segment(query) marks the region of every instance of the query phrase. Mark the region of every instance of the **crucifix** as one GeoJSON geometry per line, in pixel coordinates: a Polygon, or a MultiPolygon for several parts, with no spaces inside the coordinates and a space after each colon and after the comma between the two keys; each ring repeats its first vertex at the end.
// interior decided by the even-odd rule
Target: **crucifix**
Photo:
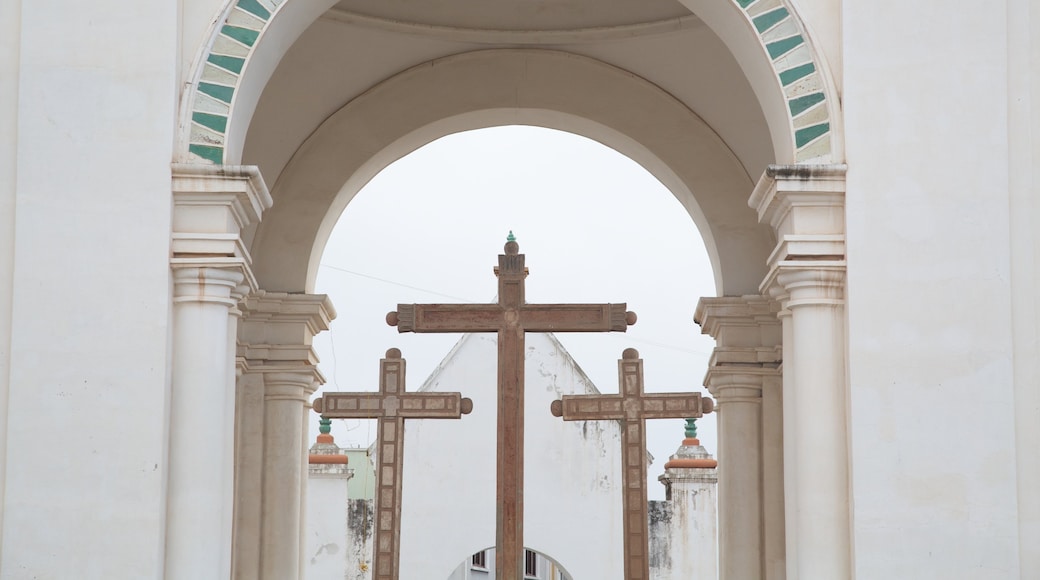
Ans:
{"type": "Polygon", "coordinates": [[[359,418],[378,419],[377,438],[377,477],[375,526],[373,564],[373,580],[399,580],[400,536],[404,430],[404,419],[456,419],[472,411],[472,401],[457,392],[405,392],[405,362],[399,349],[391,348],[380,362],[379,392],[340,392],[326,393],[312,402],[314,410],[326,418],[359,418]]]}
{"type": "Polygon", "coordinates": [[[630,348],[623,351],[622,359],[618,360],[619,372],[619,394],[583,395],[567,395],[551,404],[550,413],[566,421],[615,420],[621,421],[624,555],[625,580],[649,580],[649,542],[646,481],[647,475],[646,439],[645,419],[680,418],[698,418],[714,409],[714,401],[697,393],[644,393],[643,362],[637,350],[630,348]]]}
{"type": "Polygon", "coordinates": [[[447,333],[497,332],[498,372],[496,483],[497,489],[496,540],[496,579],[501,580],[520,580],[524,579],[523,508],[524,424],[524,345],[526,332],[591,332],[624,331],[637,320],[635,314],[626,310],[626,304],[526,304],[524,295],[526,275],[525,256],[519,253],[519,247],[510,231],[504,254],[499,255],[499,266],[494,270],[498,280],[498,304],[399,304],[397,311],[387,314],[387,322],[400,332],[447,333]]]}

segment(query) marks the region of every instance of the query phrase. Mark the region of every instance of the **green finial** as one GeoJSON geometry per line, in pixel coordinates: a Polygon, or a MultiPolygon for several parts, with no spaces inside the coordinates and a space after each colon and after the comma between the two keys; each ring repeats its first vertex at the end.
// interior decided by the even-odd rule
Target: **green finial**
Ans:
{"type": "Polygon", "coordinates": [[[319,422],[319,430],[321,434],[329,434],[331,430],[331,419],[322,416],[319,422]]]}
{"type": "Polygon", "coordinates": [[[686,418],[685,435],[686,438],[696,438],[697,436],[696,419],[691,418],[687,419],[686,418]]]}
{"type": "Polygon", "coordinates": [[[516,240],[512,230],[510,230],[508,235],[507,238],[507,242],[515,242],[516,240]]]}

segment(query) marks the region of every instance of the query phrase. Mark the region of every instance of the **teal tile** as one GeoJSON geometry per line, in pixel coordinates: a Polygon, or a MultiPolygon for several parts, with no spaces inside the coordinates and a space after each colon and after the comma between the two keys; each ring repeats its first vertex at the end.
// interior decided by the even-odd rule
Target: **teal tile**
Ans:
{"type": "Polygon", "coordinates": [[[780,79],[783,86],[787,86],[816,71],[814,63],[808,63],[784,71],[779,74],[780,79]]]}
{"type": "Polygon", "coordinates": [[[221,33],[242,43],[248,46],[253,46],[259,36],[259,32],[253,30],[232,26],[226,25],[221,28],[221,33]]]}
{"type": "Polygon", "coordinates": [[[829,123],[823,123],[821,124],[812,126],[796,131],[795,139],[796,141],[796,148],[800,148],[817,138],[825,134],[829,131],[829,123]]]}
{"type": "Polygon", "coordinates": [[[242,9],[249,12],[266,21],[270,18],[271,14],[269,11],[256,0],[239,0],[237,6],[242,9]]]}
{"type": "Polygon", "coordinates": [[[199,91],[226,103],[230,103],[234,92],[234,88],[205,82],[200,82],[198,88],[199,91]]]}
{"type": "Polygon", "coordinates": [[[217,115],[199,112],[194,112],[192,116],[193,121],[203,126],[211,129],[220,133],[226,133],[227,120],[228,120],[226,116],[217,115]]]}
{"type": "Polygon", "coordinates": [[[757,0],[737,0],[742,9],[745,9],[756,1],[757,0]]]}
{"type": "Polygon", "coordinates": [[[789,12],[785,8],[781,7],[781,8],[766,13],[754,18],[753,23],[760,34],[771,28],[789,16],[789,12]]]}
{"type": "Polygon", "coordinates": [[[222,165],[223,157],[223,149],[224,148],[204,145],[190,144],[189,149],[190,152],[203,158],[208,160],[217,165],[222,165]]]}
{"type": "Polygon", "coordinates": [[[244,58],[213,54],[210,54],[207,60],[212,63],[220,67],[240,75],[245,63],[244,58]]]}
{"type": "Polygon", "coordinates": [[[778,57],[803,44],[804,40],[800,34],[795,36],[791,37],[768,44],[766,47],[771,59],[775,59],[778,57]]]}
{"type": "Polygon", "coordinates": [[[789,101],[789,107],[793,118],[796,117],[803,112],[813,106],[821,102],[826,98],[823,92],[806,95],[796,98],[789,101]]]}

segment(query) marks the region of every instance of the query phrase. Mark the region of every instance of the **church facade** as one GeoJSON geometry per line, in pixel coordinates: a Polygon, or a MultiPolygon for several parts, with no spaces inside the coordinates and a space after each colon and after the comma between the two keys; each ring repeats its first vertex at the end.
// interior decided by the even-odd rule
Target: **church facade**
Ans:
{"type": "Polygon", "coordinates": [[[655,0],[609,4],[587,0],[430,0],[181,0],[170,2],[12,0],[0,7],[0,578],[300,579],[303,569],[308,405],[322,377],[310,342],[336,316],[333,303],[312,291],[318,261],[332,225],[360,188],[390,162],[439,137],[463,130],[514,123],[576,132],[614,148],[641,164],[672,191],[704,238],[714,268],[717,296],[689,298],[699,325],[718,342],[704,382],[718,403],[720,577],[724,579],[1040,578],[1040,256],[1038,191],[1040,159],[1040,7],[1027,0],[909,3],[892,0],[655,0]]]}

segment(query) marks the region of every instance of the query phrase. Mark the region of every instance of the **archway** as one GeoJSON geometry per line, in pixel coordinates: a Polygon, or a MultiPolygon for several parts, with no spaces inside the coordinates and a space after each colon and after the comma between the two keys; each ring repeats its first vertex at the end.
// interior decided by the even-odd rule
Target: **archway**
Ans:
{"type": "MultiPolygon", "coordinates": [[[[494,31],[447,31],[425,34],[358,18],[339,9],[325,15],[293,43],[311,17],[288,9],[300,3],[274,3],[265,15],[245,0],[228,12],[259,27],[249,33],[223,28],[215,36],[239,34],[248,54],[225,64],[242,68],[236,76],[205,52],[202,80],[222,78],[230,84],[206,87],[205,103],[222,113],[194,110],[184,127],[213,140],[211,162],[241,161],[257,165],[272,185],[274,205],[257,228],[243,234],[260,288],[291,297],[311,291],[319,254],[332,223],[360,186],[391,161],[440,136],[466,129],[518,123],[563,129],[596,139],[635,159],[667,185],[702,232],[712,258],[717,294],[729,296],[757,295],[776,284],[766,266],[791,254],[771,253],[783,215],[770,222],[772,180],[778,173],[806,183],[818,177],[828,181],[841,170],[771,170],[755,193],[756,212],[747,207],[747,194],[767,164],[825,161],[834,157],[831,93],[826,76],[792,10],[776,2],[742,0],[728,9],[702,8],[704,19],[622,24],[607,34],[589,30],[539,31],[508,43],[494,31]],[[371,68],[355,56],[345,75],[330,75],[342,61],[343,37],[360,43],[370,33],[371,68]],[[661,65],[678,65],[674,50],[692,56],[711,54],[692,68],[706,75],[703,84],[661,65]],[[611,42],[635,31],[636,50],[611,53],[611,42]],[[746,42],[748,27],[754,31],[754,42],[746,42]],[[656,33],[674,25],[675,34],[656,33]],[[355,35],[343,34],[343,22],[355,35]]],[[[831,239],[813,239],[808,252],[800,244],[794,256],[843,260],[842,242],[829,231],[808,231],[831,239]]],[[[753,365],[777,365],[776,341],[771,338],[756,345],[739,345],[753,365]]],[[[734,403],[746,403],[762,390],[760,377],[757,386],[726,384],[750,391],[733,397],[734,403]]],[[[751,319],[768,319],[768,298],[754,298],[751,319]]]]}
{"type": "MultiPolygon", "coordinates": [[[[558,561],[547,555],[532,549],[527,549],[525,553],[525,577],[534,580],[575,580],[558,561]]],[[[446,580],[486,580],[494,569],[494,563],[495,551],[494,547],[488,547],[475,553],[465,560],[448,576],[446,580]]]]}

